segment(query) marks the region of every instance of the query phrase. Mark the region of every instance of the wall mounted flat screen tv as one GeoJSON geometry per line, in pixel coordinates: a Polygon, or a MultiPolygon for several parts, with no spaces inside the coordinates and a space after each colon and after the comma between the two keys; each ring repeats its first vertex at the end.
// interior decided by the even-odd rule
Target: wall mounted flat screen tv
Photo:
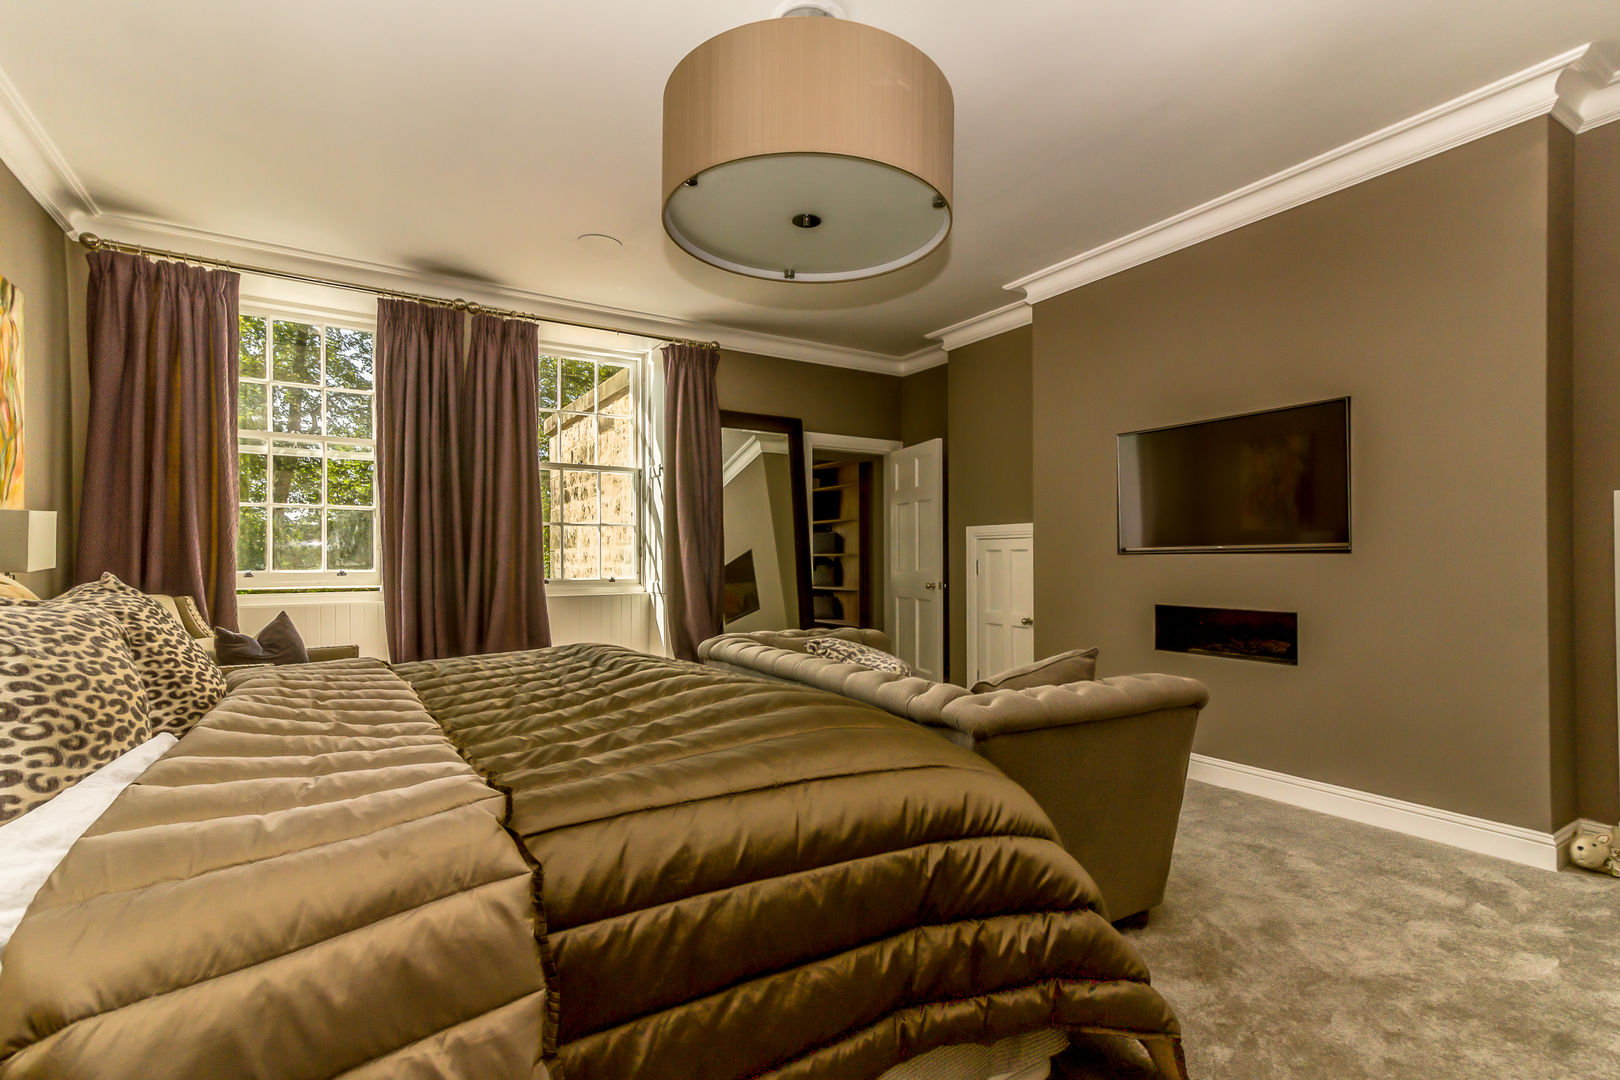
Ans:
{"type": "Polygon", "coordinates": [[[1118,435],[1118,546],[1121,553],[1212,551],[1225,552],[1350,551],[1350,398],[1346,398],[1118,435]]]}

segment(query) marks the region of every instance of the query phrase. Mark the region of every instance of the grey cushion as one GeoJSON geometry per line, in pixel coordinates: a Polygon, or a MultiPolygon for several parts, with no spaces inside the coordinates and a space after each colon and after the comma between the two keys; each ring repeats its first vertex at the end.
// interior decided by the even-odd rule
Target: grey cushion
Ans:
{"type": "Polygon", "coordinates": [[[1095,679],[1098,648],[1072,650],[1054,655],[1030,664],[1010,669],[974,684],[971,689],[975,694],[1004,689],[1026,689],[1039,686],[1058,686],[1095,679]]]}
{"type": "Polygon", "coordinates": [[[239,633],[220,627],[214,628],[216,661],[222,666],[254,664],[302,664],[310,662],[310,655],[299,633],[287,612],[283,610],[255,636],[239,633]]]}

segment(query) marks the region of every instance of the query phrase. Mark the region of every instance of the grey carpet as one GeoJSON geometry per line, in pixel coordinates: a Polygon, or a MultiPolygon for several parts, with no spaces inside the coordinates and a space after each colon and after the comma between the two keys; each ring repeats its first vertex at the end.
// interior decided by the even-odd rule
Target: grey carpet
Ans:
{"type": "MultiPolygon", "coordinates": [[[[1576,870],[1551,873],[1193,782],[1187,792],[1167,896],[1143,929],[1127,931],[1182,1019],[1189,1068],[1194,1080],[1269,1080],[1273,1078],[1424,1080],[1620,1078],[1620,881],[1576,870]]],[[[1095,1039],[1067,1053],[1055,1075],[1071,1080],[1143,1076],[1140,1053],[1095,1039]]]]}

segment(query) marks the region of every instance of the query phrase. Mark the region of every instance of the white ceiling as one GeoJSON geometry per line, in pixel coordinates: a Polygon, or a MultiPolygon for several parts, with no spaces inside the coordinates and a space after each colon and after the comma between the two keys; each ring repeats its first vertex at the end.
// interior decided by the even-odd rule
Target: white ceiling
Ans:
{"type": "Polygon", "coordinates": [[[904,356],[928,345],[925,333],[1007,303],[1003,285],[1591,41],[1620,38],[1620,5],[1613,0],[1163,0],[1159,3],[926,0],[845,0],[848,16],[901,35],[933,57],[953,85],[957,107],[955,229],[945,248],[912,268],[865,283],[815,285],[749,281],[696,262],[665,239],[659,220],[661,94],[666,76],[686,52],[717,32],[770,15],[773,0],[713,0],[556,3],[551,0],[279,0],[274,4],[186,0],[5,2],[0,68],[37,124],[34,139],[62,177],[76,177],[93,205],[69,209],[75,227],[108,230],[137,219],[364,262],[417,269],[612,308],[904,356]],[[576,242],[583,232],[609,233],[625,243],[612,255],[576,242]]]}

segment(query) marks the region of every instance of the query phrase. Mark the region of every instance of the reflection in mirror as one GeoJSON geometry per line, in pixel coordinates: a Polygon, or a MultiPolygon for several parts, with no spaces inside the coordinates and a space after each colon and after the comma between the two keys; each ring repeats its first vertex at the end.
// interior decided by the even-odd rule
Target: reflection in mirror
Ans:
{"type": "Polygon", "coordinates": [[[803,595],[809,590],[804,520],[802,437],[798,420],[723,412],[721,440],[725,569],[723,615],[725,632],[796,628],[804,625],[803,595]]]}

